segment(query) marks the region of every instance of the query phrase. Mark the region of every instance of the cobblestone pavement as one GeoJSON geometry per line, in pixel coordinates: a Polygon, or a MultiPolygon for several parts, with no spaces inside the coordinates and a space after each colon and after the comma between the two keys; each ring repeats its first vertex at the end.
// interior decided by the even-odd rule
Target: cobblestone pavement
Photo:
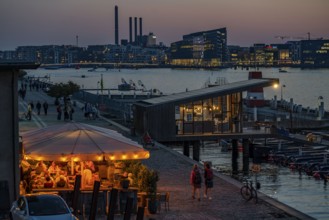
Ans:
{"type": "MultiPolygon", "coordinates": [[[[165,211],[163,206],[160,213],[151,215],[146,211],[144,219],[148,219],[167,220],[171,219],[186,220],[216,220],[261,219],[283,219],[287,220],[304,219],[313,219],[264,195],[260,195],[260,200],[258,205],[251,201],[247,202],[242,199],[239,191],[240,183],[229,177],[215,172],[214,183],[214,187],[212,191],[212,201],[202,197],[200,201],[191,198],[191,187],[189,183],[189,176],[194,161],[158,143],[155,149],[149,149],[151,154],[150,159],[142,162],[149,167],[158,171],[159,175],[158,190],[165,192],[170,192],[170,207],[169,211],[165,211]]],[[[26,102],[33,101],[35,105],[38,100],[42,102],[47,99],[49,106],[49,112],[47,116],[42,113],[38,116],[35,108],[32,121],[20,120],[19,127],[20,131],[24,131],[43,127],[60,123],[70,123],[56,120],[56,114],[54,103],[54,99],[47,96],[42,92],[28,91],[25,101],[19,100],[19,114],[21,117],[26,110],[26,102]]],[[[107,119],[93,120],[86,120],[78,102],[73,118],[74,121],[92,124],[124,132],[125,135],[129,134],[129,129],[115,126],[115,123],[107,119]]],[[[98,216],[97,219],[106,219],[106,216],[98,216]]],[[[116,216],[116,219],[123,219],[123,216],[116,216]]],[[[84,219],[81,215],[79,219],[84,219]]],[[[133,215],[131,219],[136,219],[133,215]]],[[[137,137],[129,137],[133,139],[137,137]]]]}

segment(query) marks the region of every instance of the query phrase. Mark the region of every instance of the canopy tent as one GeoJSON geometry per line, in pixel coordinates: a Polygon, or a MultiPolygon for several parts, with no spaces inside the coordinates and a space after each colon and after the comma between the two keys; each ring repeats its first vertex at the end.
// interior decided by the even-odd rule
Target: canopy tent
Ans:
{"type": "Polygon", "coordinates": [[[145,159],[149,158],[150,154],[147,150],[143,149],[141,145],[125,137],[121,134],[113,130],[85,124],[72,122],[72,123],[61,124],[55,125],[40,129],[25,132],[21,134],[23,143],[23,154],[25,159],[52,161],[89,161],[112,160],[145,159]]]}

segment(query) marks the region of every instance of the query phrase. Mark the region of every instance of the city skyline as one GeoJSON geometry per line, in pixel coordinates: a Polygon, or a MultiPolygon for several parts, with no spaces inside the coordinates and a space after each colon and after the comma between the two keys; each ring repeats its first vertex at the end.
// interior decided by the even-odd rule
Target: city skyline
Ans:
{"type": "Polygon", "coordinates": [[[79,46],[114,44],[114,8],[116,4],[119,8],[119,39],[129,39],[129,17],[143,17],[143,34],[154,33],[157,37],[157,43],[162,42],[169,47],[172,42],[181,40],[183,35],[195,32],[226,27],[228,34],[228,45],[251,46],[255,43],[281,43],[290,40],[303,38],[307,39],[309,31],[311,38],[329,38],[329,31],[326,23],[329,19],[329,15],[326,11],[329,7],[329,1],[323,0],[316,0],[312,1],[306,0],[250,0],[246,1],[230,0],[181,0],[177,1],[169,0],[164,1],[146,0],[109,0],[74,0],[66,1],[62,0],[54,1],[32,0],[27,1],[17,0],[2,0],[0,10],[1,17],[0,22],[2,29],[0,37],[0,50],[14,50],[18,46],[57,45],[75,45],[77,34],[79,38],[79,46]],[[276,36],[286,36],[290,38],[281,39],[276,36]]]}

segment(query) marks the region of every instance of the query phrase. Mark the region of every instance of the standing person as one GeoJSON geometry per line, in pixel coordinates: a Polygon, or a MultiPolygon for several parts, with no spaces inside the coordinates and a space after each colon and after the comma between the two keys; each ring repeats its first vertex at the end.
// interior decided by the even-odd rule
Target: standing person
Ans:
{"type": "Polygon", "coordinates": [[[62,108],[60,103],[57,107],[57,120],[61,120],[62,112],[62,108]]]}
{"type": "Polygon", "coordinates": [[[48,104],[46,100],[43,104],[44,114],[47,115],[48,108],[48,104]]]}
{"type": "Polygon", "coordinates": [[[209,195],[210,193],[210,192],[213,187],[213,170],[211,168],[209,163],[205,163],[204,177],[205,181],[205,185],[204,198],[207,198],[207,196],[210,201],[213,198],[209,195]]]}
{"type": "Polygon", "coordinates": [[[31,104],[28,104],[27,109],[27,119],[30,120],[32,119],[32,111],[31,104]]]}
{"type": "Polygon", "coordinates": [[[197,194],[198,201],[200,201],[200,192],[202,180],[201,174],[199,169],[197,165],[198,164],[194,164],[191,173],[190,178],[190,182],[192,186],[192,198],[195,199],[195,194],[197,194]]]}
{"type": "Polygon", "coordinates": [[[37,110],[37,114],[40,115],[41,107],[41,103],[38,101],[36,105],[37,110]]]}
{"type": "Polygon", "coordinates": [[[34,110],[34,104],[32,100],[30,103],[32,111],[34,110]]]}

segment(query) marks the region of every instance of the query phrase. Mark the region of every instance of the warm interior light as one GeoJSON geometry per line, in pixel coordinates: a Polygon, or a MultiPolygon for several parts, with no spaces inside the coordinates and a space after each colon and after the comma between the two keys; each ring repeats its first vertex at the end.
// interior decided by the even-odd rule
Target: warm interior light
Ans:
{"type": "Polygon", "coordinates": [[[61,157],[61,161],[66,162],[67,160],[67,158],[65,157],[61,157]]]}
{"type": "Polygon", "coordinates": [[[134,159],[136,159],[138,158],[138,154],[134,154],[133,158],[134,156],[134,159]]]}
{"type": "Polygon", "coordinates": [[[115,156],[110,156],[110,158],[109,156],[110,160],[115,160],[115,156]]]}
{"type": "Polygon", "coordinates": [[[125,160],[127,157],[127,155],[122,155],[122,159],[125,160]]]}
{"type": "Polygon", "coordinates": [[[274,88],[278,88],[278,84],[276,82],[273,86],[274,88]]]}
{"type": "Polygon", "coordinates": [[[80,158],[76,157],[74,158],[73,159],[74,163],[75,162],[79,161],[79,159],[80,158]]]}

